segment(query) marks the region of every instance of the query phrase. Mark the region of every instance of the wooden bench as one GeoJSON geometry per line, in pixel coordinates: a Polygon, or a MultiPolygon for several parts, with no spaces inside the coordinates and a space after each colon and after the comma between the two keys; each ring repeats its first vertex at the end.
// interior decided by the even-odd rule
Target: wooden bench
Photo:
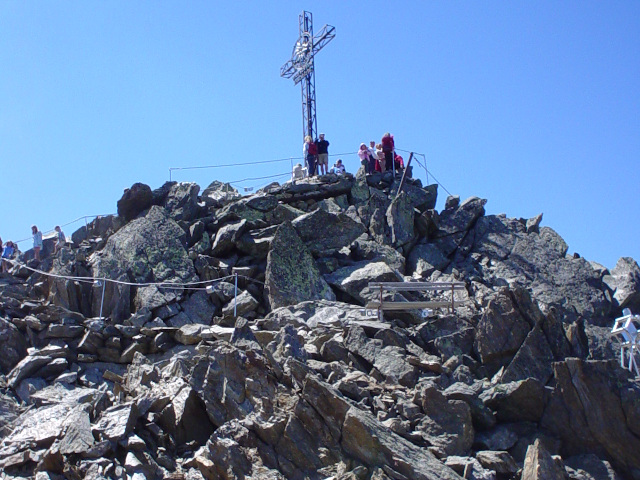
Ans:
{"type": "Polygon", "coordinates": [[[455,292],[465,290],[465,284],[461,282],[370,282],[368,286],[371,290],[375,290],[379,291],[379,300],[368,302],[365,306],[365,310],[378,310],[378,318],[381,322],[383,318],[383,311],[416,310],[420,310],[436,308],[450,308],[451,312],[455,311],[455,307],[464,305],[467,301],[455,301],[455,292]],[[383,301],[383,292],[388,291],[400,292],[404,291],[408,292],[439,291],[451,293],[451,300],[419,301],[383,301]]]}

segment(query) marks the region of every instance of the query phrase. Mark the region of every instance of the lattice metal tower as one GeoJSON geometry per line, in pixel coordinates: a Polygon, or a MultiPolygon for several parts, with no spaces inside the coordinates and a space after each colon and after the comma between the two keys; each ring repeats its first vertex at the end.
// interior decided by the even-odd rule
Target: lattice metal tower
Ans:
{"type": "Polygon", "coordinates": [[[303,10],[299,17],[299,37],[294,46],[291,59],[281,67],[281,76],[285,78],[293,78],[294,84],[301,83],[302,95],[303,139],[308,135],[315,140],[317,136],[316,102],[314,60],[314,56],[328,43],[335,37],[335,27],[326,24],[315,37],[313,33],[312,13],[303,10]]]}

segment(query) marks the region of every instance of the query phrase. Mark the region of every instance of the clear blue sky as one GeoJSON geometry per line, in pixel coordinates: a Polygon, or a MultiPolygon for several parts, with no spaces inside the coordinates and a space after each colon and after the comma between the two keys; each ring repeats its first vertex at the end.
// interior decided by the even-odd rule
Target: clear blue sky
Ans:
{"type": "MultiPolygon", "coordinates": [[[[124,188],[141,181],[156,189],[169,178],[169,168],[277,159],[301,155],[301,88],[279,76],[280,67],[288,60],[298,33],[298,16],[305,8],[313,13],[316,33],[326,23],[336,26],[336,37],[316,58],[317,111],[319,128],[331,143],[330,153],[355,152],[361,141],[378,140],[385,131],[393,132],[398,148],[425,153],[429,170],[453,194],[488,198],[487,212],[525,218],[544,212],[543,225],[554,228],[576,253],[612,268],[620,256],[640,257],[640,1],[521,2],[311,2],[79,1],[49,2],[0,0],[0,200],[0,234],[3,240],[28,238],[33,222],[45,231],[85,215],[113,213],[124,188]]],[[[259,166],[175,171],[173,180],[198,182],[203,189],[214,179],[229,181],[288,172],[289,161],[259,166]]],[[[348,171],[357,169],[356,156],[344,155],[348,171]]],[[[266,181],[247,181],[237,186],[259,186],[266,181]]],[[[440,188],[439,209],[448,194],[440,188]]],[[[64,229],[68,235],[82,224],[77,223],[64,229]]]]}

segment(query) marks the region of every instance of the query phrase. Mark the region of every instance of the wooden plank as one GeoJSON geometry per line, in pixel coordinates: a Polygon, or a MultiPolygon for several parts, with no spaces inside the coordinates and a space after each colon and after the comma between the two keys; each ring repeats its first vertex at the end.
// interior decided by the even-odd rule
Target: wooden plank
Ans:
{"type": "Polygon", "coordinates": [[[465,284],[456,282],[443,283],[423,282],[371,282],[367,286],[372,289],[381,287],[385,290],[392,291],[430,291],[439,290],[443,291],[458,290],[465,290],[465,284]]]}
{"type": "MultiPolygon", "coordinates": [[[[453,302],[449,301],[416,301],[414,302],[382,302],[382,310],[419,310],[427,308],[436,308],[451,307],[453,302]]],[[[380,302],[376,301],[366,303],[365,309],[376,309],[380,308],[380,302]]],[[[466,301],[455,301],[453,304],[454,307],[465,305],[466,301]]]]}

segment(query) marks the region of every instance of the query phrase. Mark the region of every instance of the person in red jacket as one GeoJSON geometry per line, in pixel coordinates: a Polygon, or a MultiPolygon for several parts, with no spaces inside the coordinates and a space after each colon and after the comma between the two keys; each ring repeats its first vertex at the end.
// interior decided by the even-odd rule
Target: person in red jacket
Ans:
{"type": "Polygon", "coordinates": [[[393,136],[388,132],[383,135],[381,142],[383,153],[384,152],[386,169],[388,170],[392,169],[392,163],[394,159],[394,151],[395,145],[393,136]]]}

